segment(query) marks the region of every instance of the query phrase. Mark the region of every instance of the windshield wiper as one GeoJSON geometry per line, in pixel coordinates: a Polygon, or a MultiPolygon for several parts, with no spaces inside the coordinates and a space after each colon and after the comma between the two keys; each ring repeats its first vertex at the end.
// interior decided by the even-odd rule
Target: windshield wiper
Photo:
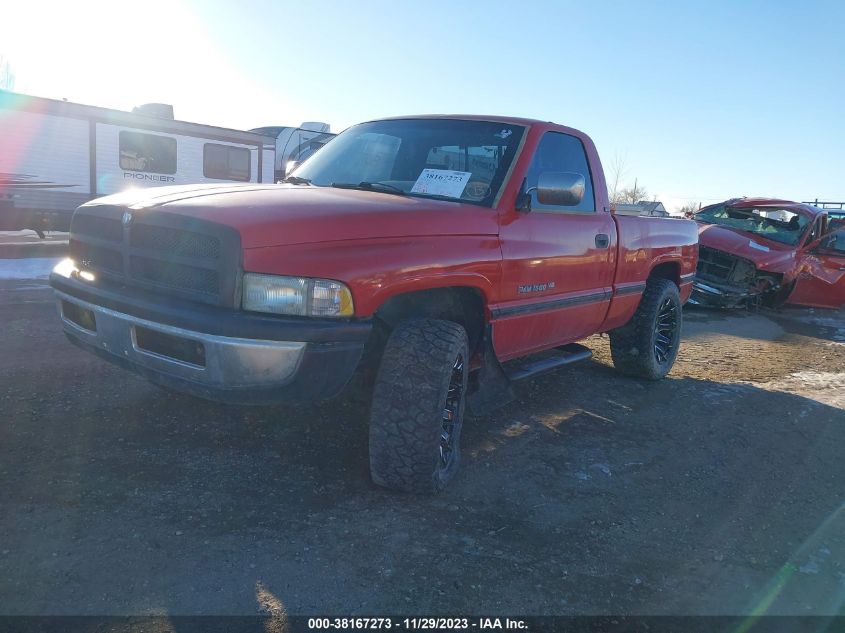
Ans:
{"type": "Polygon", "coordinates": [[[308,179],[296,176],[291,175],[279,181],[283,183],[296,184],[303,184],[310,185],[311,181],[308,179]]]}
{"type": "Polygon", "coordinates": [[[425,198],[430,199],[441,200],[455,202],[466,202],[463,199],[445,195],[424,193],[411,193],[407,195],[414,197],[425,198]]]}
{"type": "Polygon", "coordinates": [[[335,188],[348,189],[356,189],[370,191],[382,190],[386,193],[392,193],[398,195],[407,195],[404,190],[396,186],[387,183],[362,181],[358,183],[344,183],[332,182],[331,186],[335,188]]]}

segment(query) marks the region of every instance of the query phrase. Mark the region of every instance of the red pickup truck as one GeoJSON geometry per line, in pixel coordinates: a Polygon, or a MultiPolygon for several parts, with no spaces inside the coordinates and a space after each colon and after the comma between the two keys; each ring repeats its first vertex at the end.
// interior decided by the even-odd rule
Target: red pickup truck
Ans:
{"type": "Polygon", "coordinates": [[[662,378],[672,366],[679,347],[683,304],[690,295],[697,259],[697,229],[692,221],[615,216],[609,208],[603,171],[592,140],[579,131],[551,123],[504,117],[430,116],[371,121],[347,129],[279,185],[169,187],[101,198],[79,207],[72,220],[69,258],[51,274],[64,329],[71,341],[168,388],[216,400],[239,403],[292,402],[331,397],[351,383],[371,389],[370,460],[373,481],[389,488],[421,492],[438,491],[454,476],[459,460],[461,431],[466,405],[481,413],[509,399],[509,382],[589,357],[589,349],[573,343],[595,333],[609,332],[614,364],[625,373],[649,379],[662,378]]]}

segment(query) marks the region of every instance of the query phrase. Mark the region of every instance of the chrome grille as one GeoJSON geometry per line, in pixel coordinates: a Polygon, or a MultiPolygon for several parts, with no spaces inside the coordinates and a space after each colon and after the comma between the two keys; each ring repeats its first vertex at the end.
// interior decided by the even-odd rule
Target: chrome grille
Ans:
{"type": "Polygon", "coordinates": [[[116,245],[118,250],[80,241],[79,239],[71,239],[69,247],[71,255],[75,261],[79,262],[83,268],[104,271],[112,274],[123,275],[123,256],[118,245],[116,245]]]}
{"type": "Polygon", "coordinates": [[[70,250],[72,258],[102,278],[104,283],[118,282],[123,286],[133,286],[146,290],[228,307],[234,307],[240,267],[240,236],[233,228],[195,218],[147,209],[138,212],[125,225],[121,220],[127,209],[104,205],[80,208],[74,215],[71,228],[70,250]]]}
{"type": "Polygon", "coordinates": [[[218,294],[218,275],[216,271],[182,264],[132,255],[130,265],[131,278],[162,286],[214,295],[218,294]]]}
{"type": "Polygon", "coordinates": [[[78,236],[84,236],[96,238],[112,242],[121,242],[123,239],[123,227],[120,219],[115,219],[84,215],[74,216],[71,229],[72,233],[78,236]]]}
{"type": "Polygon", "coordinates": [[[220,240],[214,237],[189,231],[169,229],[165,227],[139,224],[132,229],[130,236],[130,245],[134,248],[147,249],[158,252],[165,252],[184,257],[195,257],[217,259],[220,254],[220,240]]]}
{"type": "Polygon", "coordinates": [[[753,278],[756,270],[753,262],[709,247],[699,246],[699,257],[696,276],[701,279],[729,283],[733,285],[743,285],[749,283],[749,278],[753,278]]]}

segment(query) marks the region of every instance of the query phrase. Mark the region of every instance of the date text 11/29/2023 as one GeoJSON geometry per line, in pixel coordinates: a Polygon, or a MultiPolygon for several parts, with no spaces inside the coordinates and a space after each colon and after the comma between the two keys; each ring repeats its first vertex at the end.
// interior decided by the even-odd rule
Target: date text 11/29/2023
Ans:
{"type": "Polygon", "coordinates": [[[351,618],[308,618],[308,630],[422,630],[435,631],[458,630],[527,630],[528,626],[525,620],[519,619],[494,617],[490,618],[485,617],[475,618],[457,617],[453,618],[443,617],[413,617],[409,618],[373,617],[355,617],[351,618]]]}

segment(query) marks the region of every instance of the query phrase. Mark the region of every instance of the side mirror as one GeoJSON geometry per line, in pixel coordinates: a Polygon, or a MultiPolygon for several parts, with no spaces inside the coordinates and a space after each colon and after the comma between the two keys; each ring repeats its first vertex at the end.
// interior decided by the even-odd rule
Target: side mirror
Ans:
{"type": "Polygon", "coordinates": [[[544,204],[562,206],[575,206],[582,201],[585,188],[585,179],[583,175],[572,172],[543,172],[539,175],[537,187],[537,198],[540,203],[544,204]]]}

